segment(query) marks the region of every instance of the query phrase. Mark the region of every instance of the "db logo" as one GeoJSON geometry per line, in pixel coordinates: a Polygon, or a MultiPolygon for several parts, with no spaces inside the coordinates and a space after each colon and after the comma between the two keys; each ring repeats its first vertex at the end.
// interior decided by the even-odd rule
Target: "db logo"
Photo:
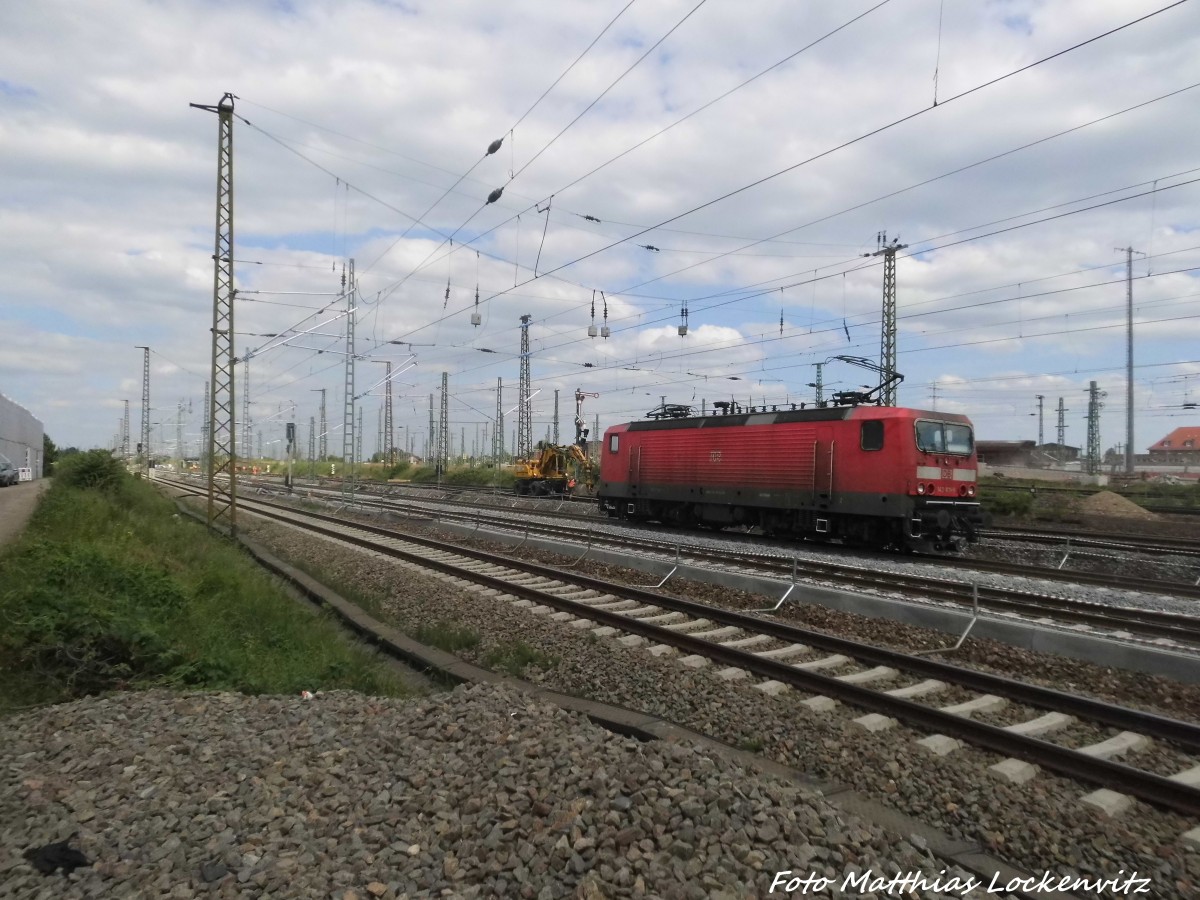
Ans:
{"type": "Polygon", "coordinates": [[[952,468],[941,468],[941,478],[944,480],[949,480],[953,479],[954,475],[952,468]]]}
{"type": "Polygon", "coordinates": [[[717,463],[721,462],[722,455],[720,450],[710,450],[710,462],[717,463]]]}

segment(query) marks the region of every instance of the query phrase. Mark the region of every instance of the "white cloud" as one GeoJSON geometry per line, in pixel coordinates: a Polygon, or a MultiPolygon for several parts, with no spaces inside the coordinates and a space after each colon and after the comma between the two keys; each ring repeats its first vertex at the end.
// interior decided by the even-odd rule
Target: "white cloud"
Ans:
{"type": "MultiPolygon", "coordinates": [[[[886,6],[575,185],[599,165],[870,6],[759,3],[751,20],[739,6],[705,5],[534,161],[533,157],[694,4],[635,5],[510,135],[513,124],[619,10],[620,4],[318,2],[286,10],[278,4],[118,1],[94,6],[54,2],[13,7],[1,38],[0,153],[8,177],[0,207],[0,312],[7,340],[0,361],[5,390],[40,416],[58,444],[106,445],[123,398],[140,403],[141,343],[155,348],[152,398],[165,417],[186,397],[197,411],[209,369],[217,119],[187,106],[238,94],[235,157],[239,352],[263,346],[334,298],[344,258],[356,258],[364,297],[358,340],[376,359],[417,357],[398,401],[397,422],[418,430],[444,370],[462,404],[451,416],[463,424],[493,414],[495,379],[517,386],[521,314],[533,316],[533,380],[547,391],[595,390],[603,425],[644,413],[645,400],[702,398],[718,377],[738,377],[766,400],[805,397],[815,364],[838,352],[873,357],[879,352],[880,262],[862,259],[882,229],[921,249],[1074,208],[1053,206],[1158,178],[1163,189],[1193,165],[1200,88],[875,203],[883,195],[1200,81],[1200,28],[1189,4],[960,99],[955,95],[1155,9],[1148,1],[886,6]],[[714,204],[708,202],[912,113],[917,117],[714,204]],[[605,290],[612,337],[588,339],[593,290],[605,290]],[[781,232],[783,238],[694,267],[694,263],[781,232]],[[471,169],[409,237],[396,239],[420,215],[471,169]],[[434,234],[455,232],[458,251],[447,262],[434,234]],[[499,203],[480,207],[517,170],[499,203]],[[482,325],[469,324],[478,282],[482,325]],[[677,335],[684,303],[689,307],[689,336],[677,335]],[[534,209],[554,195],[549,221],[534,209]],[[502,136],[505,146],[485,158],[487,143],[502,136]]],[[[1123,441],[1123,245],[1156,255],[1135,265],[1137,312],[1137,392],[1159,410],[1182,401],[1196,337],[1197,272],[1161,273],[1200,265],[1194,186],[1186,186],[898,261],[901,402],[930,403],[976,415],[983,437],[1029,437],[1036,393],[1076,408],[1089,379],[1108,385],[1103,443],[1123,441]]],[[[256,419],[294,402],[302,428],[315,410],[317,388],[341,392],[340,320],[251,362],[256,419]]],[[[1138,444],[1149,445],[1174,421],[1149,411],[1138,419],[1138,444]]],[[[858,383],[862,375],[830,362],[826,378],[858,383]]]]}

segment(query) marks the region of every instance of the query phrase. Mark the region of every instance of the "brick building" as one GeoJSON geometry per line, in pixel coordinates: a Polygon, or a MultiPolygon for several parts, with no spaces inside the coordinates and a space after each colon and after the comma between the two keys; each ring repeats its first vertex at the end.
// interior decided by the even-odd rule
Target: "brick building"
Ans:
{"type": "Polygon", "coordinates": [[[1176,429],[1149,448],[1151,464],[1170,465],[1187,465],[1200,463],[1200,426],[1185,426],[1176,429]]]}

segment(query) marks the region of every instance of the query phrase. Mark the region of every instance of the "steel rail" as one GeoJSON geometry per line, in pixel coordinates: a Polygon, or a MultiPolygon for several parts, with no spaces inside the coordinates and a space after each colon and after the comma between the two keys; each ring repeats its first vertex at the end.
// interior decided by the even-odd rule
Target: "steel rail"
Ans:
{"type": "MultiPolygon", "coordinates": [[[[1189,644],[1200,644],[1200,616],[1134,607],[1122,607],[1031,592],[978,587],[979,595],[995,609],[1035,617],[1053,614],[1060,620],[1113,630],[1129,630],[1142,636],[1167,638],[1189,644]]],[[[974,602],[976,586],[960,581],[940,581],[924,576],[893,572],[884,574],[859,566],[815,560],[782,560],[759,553],[690,548],[687,553],[692,559],[723,565],[739,565],[787,576],[802,569],[808,576],[838,579],[853,587],[899,591],[921,597],[962,604],[974,602]]],[[[1150,593],[1162,593],[1200,601],[1200,587],[1180,582],[1148,581],[1137,577],[1053,569],[1037,569],[999,562],[963,560],[951,557],[937,557],[937,565],[1031,578],[1062,581],[1150,593]]],[[[644,551],[649,545],[669,553],[668,542],[640,538],[636,541],[613,535],[597,535],[588,530],[587,541],[591,544],[600,542],[619,548],[634,546],[644,551]]],[[[523,528],[558,537],[575,526],[525,522],[523,528]]],[[[362,506],[390,510],[396,501],[383,498],[362,499],[362,506]]],[[[478,514],[439,513],[440,517],[457,516],[473,522],[476,528],[486,520],[478,514]]],[[[489,517],[487,523],[512,529],[512,520],[489,517]]]]}
{"type": "Polygon", "coordinates": [[[252,505],[269,507],[263,515],[359,546],[607,625],[725,663],[808,692],[830,696],[855,706],[888,715],[934,732],[950,735],[976,746],[1026,760],[1081,781],[1097,784],[1185,815],[1200,816],[1200,788],[1127,765],[1095,757],[843,681],[647,623],[618,613],[594,608],[528,587],[379,543],[375,538],[382,537],[609,593],[788,640],[803,640],[812,646],[843,651],[857,659],[891,664],[911,672],[936,674],[964,686],[1129,729],[1194,749],[1200,748],[1200,726],[960,668],[721,609],[505,557],[313,513],[284,512],[259,500],[252,505]],[[334,523],[334,527],[314,524],[303,519],[334,523]],[[365,531],[369,538],[346,532],[365,531]]]}
{"type": "MultiPolygon", "coordinates": [[[[979,587],[979,594],[992,603],[1026,615],[1041,616],[1050,611],[1069,621],[1114,629],[1129,629],[1150,637],[1164,637],[1191,643],[1200,642],[1200,617],[1164,611],[1121,607],[1036,593],[979,587]]],[[[974,587],[966,582],[933,580],[925,576],[891,572],[882,575],[872,570],[840,563],[805,560],[797,562],[797,568],[817,577],[829,577],[892,591],[902,589],[959,603],[972,601],[974,587]]],[[[1200,600],[1200,587],[1180,582],[1153,582],[1128,576],[1047,569],[1035,569],[1009,564],[951,559],[951,566],[1031,578],[1054,576],[1057,580],[1150,593],[1167,593],[1189,599],[1200,600]]],[[[687,551],[692,558],[727,565],[744,565],[774,573],[789,574],[793,566],[792,560],[784,560],[755,553],[692,548],[687,551]]],[[[611,535],[589,534],[587,540],[621,547],[635,545],[643,549],[650,543],[667,552],[668,545],[663,541],[630,540],[611,535]]],[[[558,536],[573,526],[525,523],[522,527],[558,536]]],[[[494,518],[489,523],[512,528],[511,520],[494,518]]],[[[387,509],[384,500],[370,500],[365,505],[387,509]]],[[[484,521],[483,517],[461,514],[478,525],[484,521]]],[[[946,565],[945,558],[937,558],[937,564],[946,565]]]]}
{"type": "MultiPolygon", "coordinates": [[[[1154,581],[1118,573],[1099,573],[1070,569],[1025,566],[997,561],[968,559],[950,556],[917,556],[921,561],[928,561],[947,568],[971,570],[1051,581],[1058,581],[1152,593],[1162,593],[1200,601],[1200,585],[1181,581],[1154,581]]],[[[1170,620],[1174,614],[1164,613],[1155,625],[1153,614],[1145,617],[1149,632],[1158,636],[1178,637],[1178,628],[1187,629],[1186,615],[1170,620]]],[[[803,565],[846,578],[847,565],[808,560],[803,565]]],[[[1110,623],[1112,614],[1104,614],[1104,604],[1088,604],[1084,601],[1070,601],[1090,607],[1096,622],[1110,623]]],[[[694,548],[690,554],[700,558],[716,559],[729,553],[694,548]]],[[[375,495],[362,500],[364,505],[384,507],[390,502],[388,497],[375,495]]],[[[551,533],[561,530],[562,526],[542,525],[537,527],[551,533]]],[[[1072,612],[1080,615],[1079,621],[1086,621],[1084,607],[1076,606],[1072,612]]],[[[781,565],[765,559],[759,564],[764,566],[781,565]]],[[[416,503],[428,502],[417,498],[403,498],[416,503]]],[[[553,515],[544,511],[529,511],[537,515],[553,515]]],[[[1001,593],[993,590],[993,597],[999,598],[1001,593]]],[[[609,536],[608,540],[618,542],[619,538],[609,536]]],[[[496,523],[505,524],[504,520],[496,519],[496,523]]],[[[577,520],[580,516],[568,516],[577,520]]],[[[390,498],[391,503],[399,498],[390,498]]]]}
{"type": "Polygon", "coordinates": [[[1133,535],[1109,532],[1079,531],[1068,531],[1030,526],[1015,525],[1011,526],[993,526],[979,531],[980,537],[1011,541],[1022,541],[1052,545],[1063,546],[1069,543],[1072,549],[1127,549],[1151,555],[1200,555],[1200,541],[1192,539],[1157,536],[1133,535]]]}

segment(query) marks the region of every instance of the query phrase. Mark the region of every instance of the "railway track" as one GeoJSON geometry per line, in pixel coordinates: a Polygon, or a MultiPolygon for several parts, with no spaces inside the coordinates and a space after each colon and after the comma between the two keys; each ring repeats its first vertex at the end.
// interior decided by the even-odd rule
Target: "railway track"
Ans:
{"type": "MultiPolygon", "coordinates": [[[[1112,551],[1134,552],[1157,556],[1197,556],[1197,580],[1200,581],[1200,538],[1151,536],[1119,532],[1104,532],[1092,530],[1072,530],[1065,525],[1044,528],[1033,525],[990,526],[981,531],[981,537],[994,540],[1036,543],[1082,553],[1112,551]]],[[[357,494],[376,497],[391,496],[393,491],[401,490],[409,494],[423,493],[438,494],[427,501],[475,508],[481,496],[493,498],[494,505],[517,509],[532,508],[545,515],[552,506],[554,514],[575,517],[599,517],[594,498],[574,495],[563,497],[521,497],[479,486],[439,486],[418,484],[384,485],[363,483],[356,486],[357,494]],[[472,495],[472,500],[455,499],[464,494],[472,495]]],[[[1171,514],[1200,514],[1200,508],[1146,508],[1150,511],[1171,514]]],[[[316,485],[306,486],[305,490],[341,491],[326,484],[331,479],[320,479],[316,485]]],[[[278,487],[279,481],[272,479],[259,479],[258,484],[278,487]]]]}
{"type": "Polygon", "coordinates": [[[930,733],[919,741],[931,753],[951,753],[965,744],[1007,757],[990,768],[995,775],[1019,782],[1029,776],[1028,763],[1101,788],[1083,799],[1109,812],[1136,799],[1190,816],[1200,814],[1200,726],[837,637],[791,625],[523,561],[244,497],[239,503],[243,512],[257,515],[417,567],[536,614],[540,613],[630,647],[646,645],[653,654],[681,652],[680,664],[695,666],[718,663],[722,680],[764,679],[754,686],[768,694],[793,689],[812,695],[800,703],[818,711],[843,703],[868,712],[852,721],[873,732],[900,723],[930,733]],[[1069,734],[1078,723],[1116,733],[1079,748],[1042,739],[1051,733],[1069,734]],[[1163,757],[1146,769],[1114,761],[1118,755],[1146,753],[1152,745],[1168,745],[1171,774],[1163,774],[1163,757]],[[1012,724],[1001,726],[973,719],[974,714],[985,717],[1010,704],[1012,724]],[[937,706],[928,701],[956,694],[956,702],[937,706]]]}
{"type": "MultiPolygon", "coordinates": [[[[989,612],[1003,612],[1034,619],[1089,627],[1150,640],[1164,639],[1200,647],[1200,616],[1087,602],[1038,591],[978,586],[968,580],[934,579],[925,574],[878,570],[866,562],[832,562],[783,556],[760,551],[722,550],[692,546],[685,549],[683,542],[607,533],[568,521],[542,522],[486,514],[476,508],[470,511],[436,510],[436,517],[482,528],[522,532],[586,546],[603,546],[607,549],[724,568],[741,573],[777,579],[819,581],[850,590],[880,591],[921,601],[985,607],[989,612]]],[[[1175,581],[1158,581],[1132,576],[1064,570],[1010,563],[936,557],[938,567],[959,569],[968,577],[971,571],[1174,596],[1200,601],[1200,587],[1175,581]]],[[[363,507],[391,511],[422,510],[421,505],[381,498],[359,498],[363,507]]]]}
{"type": "Polygon", "coordinates": [[[1158,556],[1188,556],[1200,558],[1200,539],[1182,537],[1176,538],[1157,536],[1135,535],[1121,532],[1065,531],[1061,528],[1038,528],[1023,526],[994,527],[980,531],[981,538],[986,539],[1030,542],[1083,551],[1129,551],[1158,556]]]}

